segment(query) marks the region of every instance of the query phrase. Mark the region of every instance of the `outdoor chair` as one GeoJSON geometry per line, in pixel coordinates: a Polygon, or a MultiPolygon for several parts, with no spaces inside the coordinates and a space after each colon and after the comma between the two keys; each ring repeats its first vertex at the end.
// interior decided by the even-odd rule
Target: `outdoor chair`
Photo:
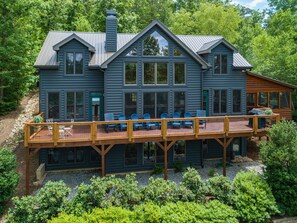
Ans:
{"type": "MultiPolygon", "coordinates": [[[[163,118],[168,119],[169,117],[170,116],[166,113],[162,113],[160,117],[162,120],[163,118]]],[[[171,126],[171,122],[167,122],[167,127],[171,126]]],[[[161,128],[161,124],[160,122],[160,126],[161,128]]]]}
{"type": "MultiPolygon", "coordinates": [[[[185,120],[183,124],[183,125],[185,128],[188,127],[193,128],[193,121],[189,120],[185,120]]],[[[184,113],[184,118],[191,118],[192,117],[191,113],[187,112],[184,113]]]]}
{"type": "MultiPolygon", "coordinates": [[[[199,117],[206,117],[206,111],[204,110],[197,110],[196,112],[196,116],[199,117]]],[[[199,120],[199,125],[203,125],[204,123],[204,128],[206,128],[206,120],[199,120]]]]}
{"type": "MultiPolygon", "coordinates": [[[[114,114],[112,113],[105,113],[104,116],[105,121],[112,121],[116,120],[114,118],[114,114]]],[[[117,125],[115,124],[105,124],[105,130],[108,134],[109,130],[109,129],[113,129],[115,132],[117,129],[117,125]]]]}
{"type": "MultiPolygon", "coordinates": [[[[147,130],[152,129],[156,127],[156,124],[152,122],[147,122],[146,121],[145,126],[147,130]]],[[[143,119],[148,120],[152,119],[150,118],[150,114],[146,113],[143,115],[143,119]]]]}
{"type": "MultiPolygon", "coordinates": [[[[121,123],[119,124],[120,130],[120,131],[127,130],[127,123],[121,123]]],[[[122,120],[126,120],[126,116],[121,114],[122,115],[119,115],[118,119],[122,121],[122,120]]]]}
{"type": "MultiPolygon", "coordinates": [[[[48,125],[47,127],[48,131],[47,135],[53,135],[53,126],[52,125],[48,125]]],[[[46,119],[46,123],[53,123],[53,119],[46,119]]]]}
{"type": "Polygon", "coordinates": [[[74,119],[71,119],[71,121],[72,125],[65,127],[67,126],[64,127],[65,133],[66,136],[70,136],[68,135],[72,136],[73,134],[73,127],[74,119]]]}
{"type": "MultiPolygon", "coordinates": [[[[133,124],[133,130],[142,129],[143,128],[143,124],[141,123],[136,122],[134,123],[133,124]]],[[[134,114],[131,115],[131,120],[139,120],[139,119],[138,115],[134,113],[134,114]]]]}
{"type": "MultiPolygon", "coordinates": [[[[173,128],[180,128],[181,126],[181,121],[172,121],[172,125],[171,123],[172,127],[173,128]]],[[[174,118],[180,118],[180,113],[178,112],[174,112],[173,117],[174,118]]]]}

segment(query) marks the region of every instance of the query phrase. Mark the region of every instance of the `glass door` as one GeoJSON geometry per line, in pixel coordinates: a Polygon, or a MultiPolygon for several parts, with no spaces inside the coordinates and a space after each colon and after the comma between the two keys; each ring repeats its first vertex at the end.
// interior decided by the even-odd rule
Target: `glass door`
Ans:
{"type": "Polygon", "coordinates": [[[206,112],[206,116],[209,116],[209,94],[208,90],[204,90],[203,93],[203,99],[202,110],[205,110],[206,112]]]}
{"type": "Polygon", "coordinates": [[[101,93],[92,92],[91,94],[90,92],[90,120],[93,121],[99,121],[103,120],[103,97],[101,93]]]}

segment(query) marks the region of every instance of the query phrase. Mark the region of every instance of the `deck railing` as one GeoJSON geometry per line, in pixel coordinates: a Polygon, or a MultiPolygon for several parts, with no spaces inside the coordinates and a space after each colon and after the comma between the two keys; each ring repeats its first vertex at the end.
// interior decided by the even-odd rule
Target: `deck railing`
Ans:
{"type": "MultiPolygon", "coordinates": [[[[128,140],[128,142],[132,142],[138,139],[153,138],[159,137],[165,140],[169,137],[177,137],[188,136],[198,138],[202,135],[214,135],[223,134],[227,136],[230,134],[248,132],[254,134],[256,134],[264,130],[258,128],[259,120],[264,118],[272,123],[276,123],[280,121],[280,117],[279,114],[273,114],[271,115],[254,115],[224,116],[202,117],[180,118],[154,119],[125,120],[84,122],[70,122],[36,123],[30,122],[25,124],[25,132],[24,141],[26,148],[29,144],[40,143],[52,143],[56,147],[58,143],[73,142],[89,142],[94,144],[98,141],[111,140],[128,140]],[[133,129],[134,123],[155,123],[156,128],[147,131],[138,131],[133,129]],[[114,125],[118,126],[121,124],[126,124],[127,128],[122,131],[113,131],[105,132],[105,125],[114,125]],[[181,122],[181,129],[174,129],[169,125],[173,122],[181,122]],[[184,121],[192,121],[194,127],[190,128],[184,128],[183,125],[184,121]],[[203,120],[207,121],[207,127],[203,129],[199,122],[203,120]],[[247,126],[249,119],[253,126],[247,126]],[[212,124],[212,128],[208,127],[212,124]],[[68,132],[64,130],[68,128],[68,132]]],[[[267,127],[265,125],[264,131],[267,127]]]]}

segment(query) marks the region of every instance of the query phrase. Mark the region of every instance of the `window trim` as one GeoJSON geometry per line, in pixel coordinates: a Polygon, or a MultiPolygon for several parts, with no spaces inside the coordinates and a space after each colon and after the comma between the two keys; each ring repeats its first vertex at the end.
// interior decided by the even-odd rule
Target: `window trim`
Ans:
{"type": "Polygon", "coordinates": [[[232,114],[241,114],[243,112],[242,99],[243,98],[242,95],[242,91],[243,93],[242,89],[232,89],[232,114]],[[236,91],[236,90],[240,91],[240,110],[239,112],[235,112],[233,108],[234,104],[234,91],[236,91]]]}
{"type": "MultiPolygon", "coordinates": [[[[155,97],[155,108],[154,106],[155,110],[155,115],[157,112],[157,107],[156,105],[158,104],[157,101],[158,103],[157,98],[157,94],[160,93],[167,93],[167,112],[166,112],[168,115],[170,103],[169,102],[169,92],[167,91],[143,91],[142,94],[142,114],[144,114],[144,94],[147,93],[154,93],[155,97]]],[[[153,115],[151,114],[150,114],[151,116],[153,115]]]]}
{"type": "Polygon", "coordinates": [[[65,51],[64,56],[64,75],[67,76],[84,76],[84,56],[85,58],[84,53],[83,51],[65,51]],[[76,63],[75,61],[76,57],[76,53],[81,53],[82,55],[83,64],[82,65],[82,72],[81,74],[77,74],[75,73],[76,69],[76,63]],[[68,74],[66,73],[67,69],[67,54],[69,53],[73,53],[74,57],[73,56],[74,60],[73,67],[73,72],[72,74],[68,74]]]}
{"type": "Polygon", "coordinates": [[[85,92],[83,91],[75,91],[67,90],[69,91],[65,91],[65,118],[63,119],[68,120],[72,120],[70,119],[79,120],[85,120],[85,106],[86,108],[85,104],[86,100],[85,99],[85,92]],[[76,109],[76,93],[78,93],[81,92],[83,93],[83,117],[81,118],[75,118],[77,117],[72,118],[68,119],[70,118],[67,118],[67,106],[68,108],[67,101],[67,93],[74,93],[74,109],[76,109]]]}
{"type": "Polygon", "coordinates": [[[216,75],[228,75],[228,70],[229,72],[228,65],[228,55],[224,53],[214,53],[213,56],[213,74],[216,75]],[[215,56],[219,56],[220,60],[220,73],[215,73],[215,56]],[[226,56],[227,60],[226,65],[227,72],[226,73],[222,73],[222,57],[223,55],[226,56]]]}
{"type": "Polygon", "coordinates": [[[187,85],[187,72],[186,63],[182,62],[174,62],[173,65],[173,85],[178,86],[183,86],[187,85]],[[179,83],[175,83],[175,65],[178,64],[184,64],[184,83],[180,84],[179,83]]]}
{"type": "Polygon", "coordinates": [[[223,89],[213,89],[212,94],[213,94],[212,97],[213,102],[212,103],[212,110],[213,114],[218,115],[224,115],[228,113],[228,89],[227,89],[221,88],[223,89]],[[219,104],[219,108],[220,112],[216,113],[215,111],[214,113],[214,101],[215,93],[213,93],[217,90],[221,91],[220,92],[219,104]],[[226,112],[222,113],[221,110],[221,92],[222,90],[226,91],[226,112]]]}
{"type": "Polygon", "coordinates": [[[49,101],[49,93],[58,93],[59,95],[59,117],[58,119],[54,119],[55,122],[55,120],[58,121],[61,119],[61,93],[60,91],[56,91],[52,90],[54,91],[47,91],[46,94],[46,119],[47,119],[51,118],[49,116],[49,109],[48,105],[49,101]]]}
{"type": "Polygon", "coordinates": [[[124,77],[123,82],[124,86],[137,86],[138,78],[138,62],[130,61],[125,61],[123,67],[124,65],[123,71],[124,69],[124,77]],[[135,73],[136,77],[135,84],[126,84],[126,64],[127,64],[129,63],[135,63],[136,65],[136,75],[135,73]]]}
{"type": "Polygon", "coordinates": [[[142,62],[142,85],[145,86],[169,86],[169,62],[142,62]],[[154,84],[145,84],[144,75],[145,75],[144,72],[144,65],[145,63],[149,63],[154,64],[154,84]],[[167,83],[165,84],[158,84],[157,81],[158,76],[156,75],[158,74],[157,70],[158,72],[157,68],[158,70],[157,64],[163,64],[161,63],[166,64],[167,64],[167,83]]]}

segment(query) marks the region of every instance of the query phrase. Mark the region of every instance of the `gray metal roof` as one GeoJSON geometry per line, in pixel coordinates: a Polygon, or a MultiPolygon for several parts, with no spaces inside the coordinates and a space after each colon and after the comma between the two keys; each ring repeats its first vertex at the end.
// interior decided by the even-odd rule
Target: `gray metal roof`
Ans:
{"type": "MultiPolygon", "coordinates": [[[[99,67],[111,57],[115,52],[105,52],[105,33],[91,32],[78,32],[56,31],[50,31],[48,34],[40,52],[35,62],[34,66],[40,68],[44,67],[49,68],[58,66],[57,61],[57,53],[52,47],[56,45],[69,37],[74,34],[95,48],[95,51],[89,65],[92,67],[99,67]]],[[[195,53],[205,44],[214,41],[224,38],[220,36],[204,36],[182,35],[177,35],[178,38],[190,49],[195,53]]],[[[125,34],[119,33],[117,39],[117,49],[118,51],[133,39],[138,34],[125,34]]],[[[233,53],[233,66],[236,68],[250,68],[253,66],[247,62],[239,53],[233,53]]]]}

